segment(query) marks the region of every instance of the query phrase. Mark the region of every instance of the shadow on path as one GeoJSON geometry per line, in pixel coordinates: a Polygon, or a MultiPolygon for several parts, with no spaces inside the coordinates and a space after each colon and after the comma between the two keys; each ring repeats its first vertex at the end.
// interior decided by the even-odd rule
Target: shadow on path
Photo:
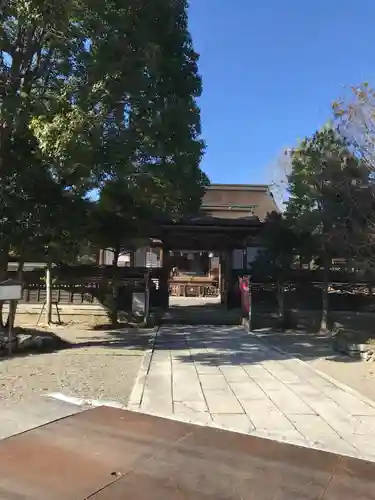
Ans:
{"type": "Polygon", "coordinates": [[[329,336],[324,336],[316,334],[296,333],[291,334],[259,331],[256,337],[248,333],[241,327],[226,326],[216,327],[212,325],[189,326],[176,325],[162,327],[157,336],[155,344],[155,350],[179,350],[178,357],[187,364],[193,361],[189,351],[194,351],[194,361],[206,365],[239,365],[245,363],[256,363],[268,360],[279,360],[287,357],[308,360],[320,358],[327,358],[331,360],[349,363],[356,362],[352,358],[335,353],[330,346],[329,336]],[[284,355],[271,347],[277,347],[285,351],[284,355]],[[260,337],[263,343],[258,342],[260,337]]]}

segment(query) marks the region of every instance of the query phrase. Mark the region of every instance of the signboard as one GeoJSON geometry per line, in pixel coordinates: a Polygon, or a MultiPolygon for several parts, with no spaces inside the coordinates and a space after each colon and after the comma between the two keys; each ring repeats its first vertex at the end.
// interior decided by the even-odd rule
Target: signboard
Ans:
{"type": "Polygon", "coordinates": [[[158,258],[157,254],[153,252],[147,252],[146,255],[146,267],[149,268],[154,268],[159,267],[158,258]]]}
{"type": "Polygon", "coordinates": [[[18,281],[9,279],[0,283],[0,300],[4,301],[9,300],[20,300],[22,297],[22,283],[18,281]]]}

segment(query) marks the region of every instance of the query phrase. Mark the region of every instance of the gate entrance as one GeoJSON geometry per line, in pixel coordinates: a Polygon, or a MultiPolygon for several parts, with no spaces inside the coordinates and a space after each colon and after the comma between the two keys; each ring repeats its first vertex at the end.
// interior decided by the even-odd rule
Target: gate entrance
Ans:
{"type": "Polygon", "coordinates": [[[256,246],[261,224],[257,217],[249,217],[241,219],[222,219],[211,217],[203,217],[185,221],[169,222],[161,225],[158,237],[162,248],[163,282],[158,283],[163,296],[164,308],[163,321],[192,324],[240,324],[242,319],[241,297],[238,277],[247,274],[248,261],[247,248],[256,246]]]}

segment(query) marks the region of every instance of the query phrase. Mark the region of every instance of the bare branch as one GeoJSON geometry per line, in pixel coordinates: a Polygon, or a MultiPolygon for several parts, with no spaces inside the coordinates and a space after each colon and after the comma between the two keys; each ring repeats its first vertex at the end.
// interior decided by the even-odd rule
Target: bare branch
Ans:
{"type": "Polygon", "coordinates": [[[343,99],[332,104],[338,129],[343,138],[346,140],[356,156],[362,160],[371,172],[375,172],[375,92],[367,83],[363,83],[357,86],[352,86],[348,88],[348,95],[343,99]]]}
{"type": "Polygon", "coordinates": [[[277,157],[272,163],[269,168],[270,187],[277,203],[280,209],[283,210],[288,198],[288,177],[292,170],[292,165],[290,153],[290,149],[284,149],[277,157]]]}

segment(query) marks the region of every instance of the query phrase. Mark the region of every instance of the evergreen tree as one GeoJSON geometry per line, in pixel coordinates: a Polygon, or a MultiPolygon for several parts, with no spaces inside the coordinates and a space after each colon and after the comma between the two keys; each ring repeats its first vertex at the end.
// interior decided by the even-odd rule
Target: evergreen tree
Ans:
{"type": "Polygon", "coordinates": [[[309,259],[315,259],[317,263],[323,270],[322,309],[321,330],[327,329],[329,272],[333,256],[350,256],[349,250],[344,244],[345,236],[351,228],[350,208],[348,201],[348,189],[362,172],[360,163],[351,153],[346,144],[338,135],[334,129],[329,126],[317,132],[311,137],[307,138],[291,153],[292,165],[292,171],[289,177],[289,190],[290,196],[287,206],[286,217],[297,234],[309,233],[309,246],[304,246],[303,250],[309,259]]]}

